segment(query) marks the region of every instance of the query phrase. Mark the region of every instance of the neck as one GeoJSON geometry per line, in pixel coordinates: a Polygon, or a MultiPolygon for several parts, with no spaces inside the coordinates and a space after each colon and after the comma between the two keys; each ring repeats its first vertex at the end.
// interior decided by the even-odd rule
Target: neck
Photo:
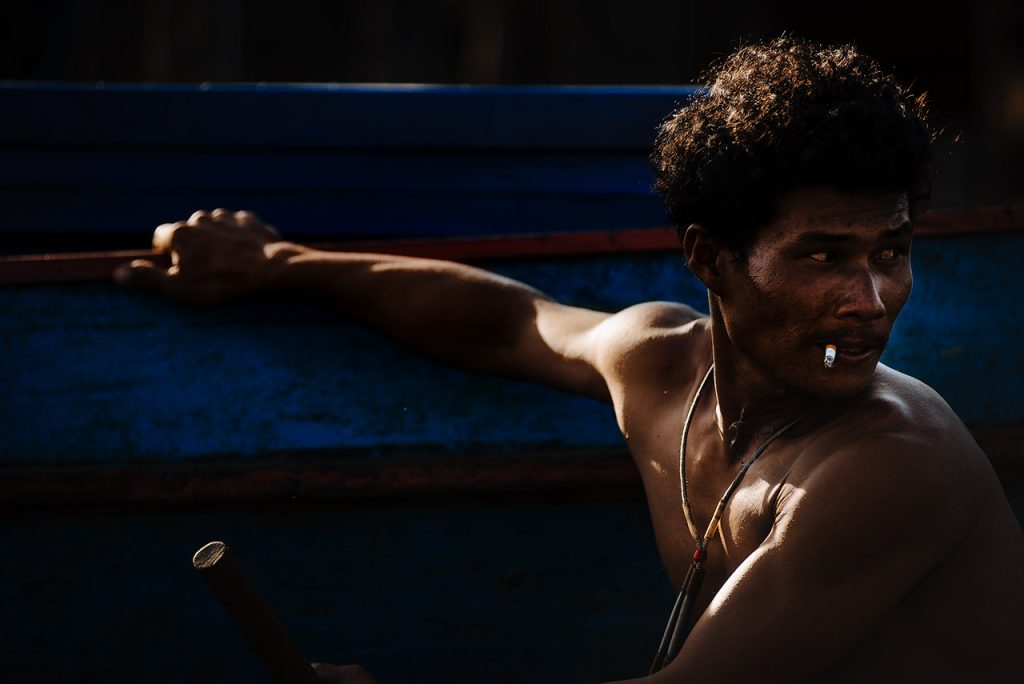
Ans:
{"type": "Polygon", "coordinates": [[[716,418],[719,432],[725,445],[735,454],[741,454],[751,441],[806,413],[816,402],[815,398],[767,374],[737,348],[728,336],[723,321],[714,301],[711,301],[711,323],[713,359],[715,364],[714,385],[716,400],[716,418]]]}

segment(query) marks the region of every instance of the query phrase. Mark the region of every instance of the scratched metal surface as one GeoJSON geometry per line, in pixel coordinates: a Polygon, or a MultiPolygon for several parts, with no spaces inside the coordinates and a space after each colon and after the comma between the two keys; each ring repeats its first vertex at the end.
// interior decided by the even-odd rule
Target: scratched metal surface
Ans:
{"type": "MultiPolygon", "coordinates": [[[[0,445],[0,462],[6,465],[146,459],[178,460],[227,454],[253,458],[269,451],[331,447],[441,446],[448,449],[610,446],[621,443],[608,406],[529,384],[469,375],[414,358],[380,336],[312,305],[290,302],[249,303],[212,310],[190,309],[104,285],[9,287],[0,291],[0,325],[3,355],[0,409],[6,437],[0,445]]],[[[1024,362],[1013,342],[1024,338],[1024,310],[1016,265],[1024,262],[1024,234],[918,240],[914,248],[915,290],[895,329],[885,362],[934,386],[969,425],[1024,421],[1024,362]]],[[[613,309],[650,299],[677,299],[705,309],[700,287],[672,254],[550,260],[497,264],[496,270],[524,280],[570,303],[613,309]]]]}

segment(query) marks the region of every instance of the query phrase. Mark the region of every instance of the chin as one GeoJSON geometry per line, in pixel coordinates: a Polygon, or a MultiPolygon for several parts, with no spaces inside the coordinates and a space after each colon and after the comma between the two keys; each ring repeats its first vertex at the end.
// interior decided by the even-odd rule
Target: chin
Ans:
{"type": "Polygon", "coordinates": [[[876,364],[868,371],[864,369],[844,369],[840,367],[826,368],[822,367],[811,374],[804,374],[802,382],[796,383],[796,386],[812,395],[823,398],[836,400],[853,398],[864,391],[870,383],[874,375],[876,364]]]}

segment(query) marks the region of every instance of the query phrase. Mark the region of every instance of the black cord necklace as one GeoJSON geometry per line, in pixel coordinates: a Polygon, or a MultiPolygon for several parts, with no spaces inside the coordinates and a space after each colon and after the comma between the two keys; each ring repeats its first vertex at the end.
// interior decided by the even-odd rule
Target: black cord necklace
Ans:
{"type": "Polygon", "coordinates": [[[696,392],[685,419],[680,446],[680,483],[682,506],[687,526],[696,543],[695,553],[671,613],[657,653],[651,667],[650,674],[660,670],[673,660],[681,649],[693,626],[693,610],[704,576],[704,563],[707,557],[707,546],[716,533],[726,504],[753,463],[773,441],[800,420],[801,416],[784,425],[769,436],[744,463],[736,476],[721,497],[704,534],[700,535],[693,521],[689,503],[685,470],[687,437],[695,409],[706,385],[713,376],[714,366],[713,362],[696,392]]]}

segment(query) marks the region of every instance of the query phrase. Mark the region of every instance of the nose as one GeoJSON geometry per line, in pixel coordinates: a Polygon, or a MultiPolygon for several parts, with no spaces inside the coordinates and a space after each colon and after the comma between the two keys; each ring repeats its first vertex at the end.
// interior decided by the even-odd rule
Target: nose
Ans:
{"type": "Polygon", "coordinates": [[[853,274],[843,282],[836,310],[836,317],[852,317],[867,320],[873,320],[883,317],[886,312],[886,307],[881,298],[878,285],[878,275],[869,269],[862,269],[853,274]]]}

